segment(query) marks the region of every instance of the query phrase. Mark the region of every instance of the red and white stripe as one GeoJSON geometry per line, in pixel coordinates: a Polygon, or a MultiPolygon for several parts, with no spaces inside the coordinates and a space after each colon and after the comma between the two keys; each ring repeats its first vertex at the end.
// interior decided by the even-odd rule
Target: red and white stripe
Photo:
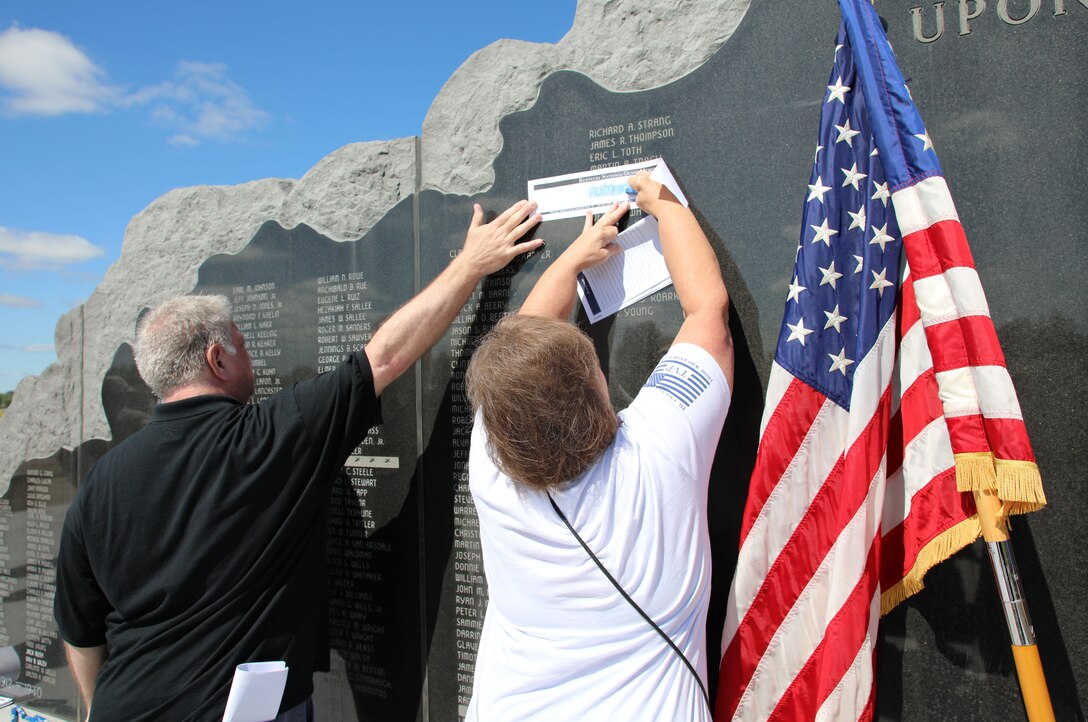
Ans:
{"type": "Polygon", "coordinates": [[[932,356],[936,378],[955,453],[993,453],[997,459],[1035,462],[1012,380],[1008,373],[978,274],[945,179],[934,176],[893,194],[892,198],[912,269],[919,312],[932,356]]]}

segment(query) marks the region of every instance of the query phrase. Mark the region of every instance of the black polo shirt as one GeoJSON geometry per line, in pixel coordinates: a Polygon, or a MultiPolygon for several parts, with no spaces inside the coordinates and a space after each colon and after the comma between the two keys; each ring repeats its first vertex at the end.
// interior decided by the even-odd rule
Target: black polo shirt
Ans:
{"type": "Polygon", "coordinates": [[[92,720],[221,720],[235,665],[249,661],[286,660],[290,671],[281,709],[298,705],[312,693],[312,670],[327,667],[328,649],[323,630],[328,509],[332,481],[350,453],[382,416],[366,354],[359,350],[335,370],[298,383],[257,404],[242,404],[226,396],[203,396],[157,406],[150,424],[107,453],[86,476],[66,514],[58,563],[55,613],[61,637],[76,647],[107,645],[108,657],[100,673],[92,706],[92,720]]]}

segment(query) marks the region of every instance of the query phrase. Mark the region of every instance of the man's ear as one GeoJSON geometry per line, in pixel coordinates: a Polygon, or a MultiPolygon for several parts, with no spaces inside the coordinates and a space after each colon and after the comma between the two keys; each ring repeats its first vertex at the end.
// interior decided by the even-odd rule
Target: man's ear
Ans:
{"type": "Polygon", "coordinates": [[[206,350],[205,359],[208,367],[210,371],[218,380],[225,381],[229,375],[227,369],[223,363],[223,356],[227,353],[224,347],[218,343],[214,343],[206,350]]]}

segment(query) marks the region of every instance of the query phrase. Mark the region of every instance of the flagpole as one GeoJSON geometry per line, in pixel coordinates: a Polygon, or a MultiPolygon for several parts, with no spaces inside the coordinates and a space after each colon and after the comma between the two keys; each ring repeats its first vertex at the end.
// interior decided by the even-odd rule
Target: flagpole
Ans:
{"type": "Polygon", "coordinates": [[[1000,596],[1011,641],[1013,656],[1029,722],[1053,722],[1055,718],[1042,665],[1015,558],[1009,539],[1008,520],[1002,509],[1001,503],[993,490],[974,491],[976,507],[1000,596]]]}

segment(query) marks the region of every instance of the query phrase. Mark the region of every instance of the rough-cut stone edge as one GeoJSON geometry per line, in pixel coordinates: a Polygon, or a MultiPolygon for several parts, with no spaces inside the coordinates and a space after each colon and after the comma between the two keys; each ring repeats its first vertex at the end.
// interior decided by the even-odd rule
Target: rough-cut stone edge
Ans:
{"type": "Polygon", "coordinates": [[[544,78],[563,69],[581,72],[609,90],[619,92],[644,90],[669,83],[697,69],[731,36],[750,5],[750,0],[659,0],[653,3],[612,0],[579,2],[572,30],[555,45],[500,40],[473,54],[443,86],[423,122],[421,147],[422,187],[471,196],[487,189],[494,181],[493,161],[503,147],[498,122],[506,115],[529,108],[535,101],[544,78]]]}
{"type": "MultiPolygon", "coordinates": [[[[211,254],[239,252],[263,223],[272,218],[289,228],[304,222],[332,239],[359,239],[393,207],[416,190],[416,138],[351,144],[329,154],[299,180],[269,179],[233,186],[201,186],[170,191],[133,218],[126,230],[121,256],[86,302],[59,319],[55,335],[58,360],[38,376],[26,377],[16,388],[13,404],[0,419],[0,494],[4,493],[21,461],[44,457],[92,438],[109,439],[110,433],[100,398],[102,382],[119,345],[133,341],[135,320],[142,309],[194,288],[198,268],[211,254]]],[[[571,31],[555,45],[502,40],[473,54],[441,89],[424,120],[421,141],[422,187],[466,195],[482,192],[494,182],[493,162],[503,145],[498,123],[503,116],[531,107],[546,76],[560,70],[578,70],[612,91],[638,91],[666,84],[698,68],[727,40],[748,9],[751,0],[660,0],[648,8],[636,0],[580,0],[571,31]]]]}

